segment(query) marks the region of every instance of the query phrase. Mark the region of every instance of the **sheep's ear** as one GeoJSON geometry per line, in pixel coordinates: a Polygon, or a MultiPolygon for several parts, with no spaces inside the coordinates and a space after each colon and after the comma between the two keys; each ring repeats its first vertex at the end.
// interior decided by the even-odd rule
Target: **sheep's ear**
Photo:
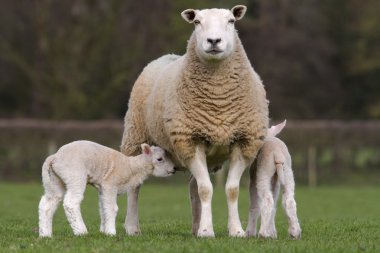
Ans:
{"type": "Polygon", "coordinates": [[[193,23],[194,19],[196,15],[197,11],[193,9],[188,9],[184,11],[181,14],[182,18],[189,23],[193,23]]]}
{"type": "Polygon", "coordinates": [[[282,130],[286,125],[286,120],[283,121],[283,122],[277,125],[273,126],[268,129],[268,133],[267,136],[269,137],[273,137],[280,133],[282,130]]]}
{"type": "Polygon", "coordinates": [[[147,155],[151,155],[152,153],[151,147],[147,144],[145,144],[145,143],[141,145],[142,153],[147,155]]]}
{"type": "Polygon", "coordinates": [[[238,6],[234,6],[231,10],[231,11],[234,16],[236,20],[239,20],[243,18],[246,12],[247,8],[246,6],[242,5],[236,5],[238,6]]]}

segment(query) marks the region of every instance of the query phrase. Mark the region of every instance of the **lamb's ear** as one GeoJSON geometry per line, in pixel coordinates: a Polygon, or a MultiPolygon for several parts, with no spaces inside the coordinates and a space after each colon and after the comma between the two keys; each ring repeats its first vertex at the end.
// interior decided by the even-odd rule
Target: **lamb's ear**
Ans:
{"type": "Polygon", "coordinates": [[[147,155],[151,155],[152,153],[151,147],[147,144],[143,143],[145,144],[141,144],[142,153],[147,155]]]}
{"type": "Polygon", "coordinates": [[[269,137],[273,137],[280,133],[282,130],[286,125],[286,120],[283,121],[283,122],[277,125],[270,127],[268,130],[267,136],[269,137]]]}
{"type": "Polygon", "coordinates": [[[184,10],[181,14],[182,18],[189,23],[193,23],[194,19],[196,15],[197,11],[193,9],[186,9],[188,10],[184,10]]]}
{"type": "Polygon", "coordinates": [[[243,18],[246,12],[247,8],[246,6],[242,5],[236,5],[238,6],[234,6],[231,10],[231,11],[234,16],[236,20],[239,20],[243,18]]]}

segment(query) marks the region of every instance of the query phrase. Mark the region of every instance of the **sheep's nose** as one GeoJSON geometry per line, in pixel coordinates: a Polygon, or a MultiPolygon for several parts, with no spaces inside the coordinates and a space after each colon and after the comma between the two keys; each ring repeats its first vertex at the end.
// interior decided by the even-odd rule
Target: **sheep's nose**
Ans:
{"type": "Polygon", "coordinates": [[[220,38],[214,39],[208,38],[207,41],[209,43],[214,47],[219,43],[221,42],[221,39],[220,38]]]}

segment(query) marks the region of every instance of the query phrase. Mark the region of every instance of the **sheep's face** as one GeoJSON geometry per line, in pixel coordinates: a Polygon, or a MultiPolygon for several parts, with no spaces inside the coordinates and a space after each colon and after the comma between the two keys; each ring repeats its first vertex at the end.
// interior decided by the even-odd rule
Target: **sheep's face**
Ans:
{"type": "Polygon", "coordinates": [[[182,12],[181,15],[186,21],[195,25],[196,49],[197,54],[202,60],[209,61],[222,60],[228,57],[235,50],[235,26],[234,24],[236,20],[240,20],[244,15],[246,11],[246,6],[238,5],[229,10],[225,9],[211,9],[197,10],[189,9],[182,12]]]}
{"type": "Polygon", "coordinates": [[[170,158],[166,155],[164,150],[162,148],[154,146],[150,146],[147,144],[142,144],[141,147],[142,147],[142,151],[147,157],[151,162],[153,166],[153,172],[152,174],[157,177],[167,177],[172,175],[175,174],[175,168],[174,164],[170,158]]]}

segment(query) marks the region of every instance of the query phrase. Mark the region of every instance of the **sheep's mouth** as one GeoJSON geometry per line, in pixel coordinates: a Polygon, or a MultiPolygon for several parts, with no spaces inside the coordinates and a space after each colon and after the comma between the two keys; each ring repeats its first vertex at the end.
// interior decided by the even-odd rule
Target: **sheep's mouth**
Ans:
{"type": "Polygon", "coordinates": [[[170,175],[174,175],[176,173],[175,169],[174,171],[169,171],[168,174],[170,175]]]}
{"type": "Polygon", "coordinates": [[[206,53],[215,55],[224,52],[221,50],[216,49],[212,49],[207,51],[206,52],[206,53]]]}

